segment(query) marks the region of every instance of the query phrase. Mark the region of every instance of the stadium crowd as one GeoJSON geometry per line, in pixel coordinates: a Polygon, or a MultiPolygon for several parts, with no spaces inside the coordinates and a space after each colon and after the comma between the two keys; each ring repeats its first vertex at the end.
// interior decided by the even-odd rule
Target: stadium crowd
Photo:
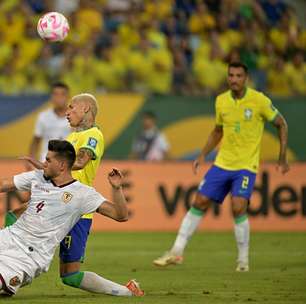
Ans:
{"type": "Polygon", "coordinates": [[[3,0],[0,4],[0,93],[5,94],[36,93],[47,92],[51,81],[62,80],[70,86],[73,94],[83,91],[97,92],[110,91],[123,92],[127,91],[158,94],[211,95],[217,94],[226,88],[227,62],[240,60],[248,65],[251,85],[257,89],[267,91],[270,95],[282,97],[297,95],[306,95],[306,66],[305,62],[306,40],[306,29],[299,23],[295,10],[282,0],[94,0],[58,0],[50,1],[26,0],[3,0]],[[49,11],[62,12],[68,19],[71,31],[63,43],[47,43],[37,37],[36,26],[37,21],[42,14],[49,11]]]}

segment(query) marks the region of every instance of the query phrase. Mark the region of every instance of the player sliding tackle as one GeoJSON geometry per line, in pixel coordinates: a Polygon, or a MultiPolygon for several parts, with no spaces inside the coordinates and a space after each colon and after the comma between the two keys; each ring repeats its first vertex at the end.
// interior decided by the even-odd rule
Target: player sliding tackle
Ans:
{"type": "MultiPolygon", "coordinates": [[[[48,147],[48,151],[43,169],[20,174],[10,178],[0,180],[0,192],[5,192],[17,190],[26,191],[31,191],[31,198],[27,209],[13,225],[0,231],[0,290],[11,295],[15,294],[19,288],[31,283],[32,279],[48,270],[56,248],[62,240],[84,213],[96,212],[120,222],[128,221],[128,214],[125,198],[122,191],[122,176],[119,170],[113,169],[108,176],[109,182],[113,189],[113,202],[107,200],[92,187],[85,185],[74,179],[71,174],[71,169],[75,161],[76,155],[73,147],[68,141],[50,140],[48,147]]],[[[141,296],[145,294],[133,279],[124,286],[108,280],[92,272],[78,272],[74,286],[87,291],[120,296],[141,296]]]]}

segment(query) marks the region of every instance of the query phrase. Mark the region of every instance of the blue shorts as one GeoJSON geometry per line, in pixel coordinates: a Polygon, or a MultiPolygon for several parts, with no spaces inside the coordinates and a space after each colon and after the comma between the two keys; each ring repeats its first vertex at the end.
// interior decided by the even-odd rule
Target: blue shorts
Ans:
{"type": "Polygon", "coordinates": [[[256,178],[256,174],[248,170],[226,170],[219,167],[213,165],[208,171],[204,177],[198,188],[198,192],[203,195],[218,203],[222,203],[227,194],[229,193],[233,196],[243,197],[249,200],[251,196],[255,182],[256,178]]]}
{"type": "Polygon", "coordinates": [[[67,236],[61,241],[60,246],[60,250],[59,254],[61,261],[65,263],[76,262],[83,262],[84,258],[85,251],[87,239],[89,234],[92,222],[93,219],[81,218],[75,225],[71,230],[67,236]]]}

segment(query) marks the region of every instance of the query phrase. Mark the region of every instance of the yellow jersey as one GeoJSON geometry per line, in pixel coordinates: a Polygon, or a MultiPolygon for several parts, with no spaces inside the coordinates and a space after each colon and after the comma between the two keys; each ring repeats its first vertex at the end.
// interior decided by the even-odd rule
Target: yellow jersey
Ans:
{"type": "MultiPolygon", "coordinates": [[[[97,171],[104,152],[104,138],[102,132],[95,126],[86,130],[75,132],[70,133],[66,139],[68,141],[73,145],[77,154],[80,149],[88,149],[93,152],[94,158],[88,162],[84,168],[80,170],[73,170],[72,173],[73,178],[87,185],[92,186],[97,171]]],[[[91,214],[89,215],[85,215],[81,218],[91,218],[94,216],[91,214]]]]}
{"type": "Polygon", "coordinates": [[[260,152],[260,146],[264,128],[265,121],[273,121],[278,114],[278,110],[273,106],[271,100],[262,93],[250,88],[247,88],[244,96],[240,99],[234,99],[230,90],[216,97],[216,124],[223,127],[223,136],[219,152],[215,161],[215,165],[228,170],[237,170],[246,169],[256,173],[258,169],[260,152]]]}

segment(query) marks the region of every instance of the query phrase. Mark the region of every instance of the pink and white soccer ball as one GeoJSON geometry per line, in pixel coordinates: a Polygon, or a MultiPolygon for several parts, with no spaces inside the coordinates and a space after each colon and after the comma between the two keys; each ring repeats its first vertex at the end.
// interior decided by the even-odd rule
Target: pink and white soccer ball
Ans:
{"type": "Polygon", "coordinates": [[[65,39],[69,31],[69,24],[65,16],[60,13],[56,12],[49,12],[41,17],[38,22],[37,26],[37,30],[40,37],[45,40],[53,42],[57,41],[61,41],[65,39]]]}

